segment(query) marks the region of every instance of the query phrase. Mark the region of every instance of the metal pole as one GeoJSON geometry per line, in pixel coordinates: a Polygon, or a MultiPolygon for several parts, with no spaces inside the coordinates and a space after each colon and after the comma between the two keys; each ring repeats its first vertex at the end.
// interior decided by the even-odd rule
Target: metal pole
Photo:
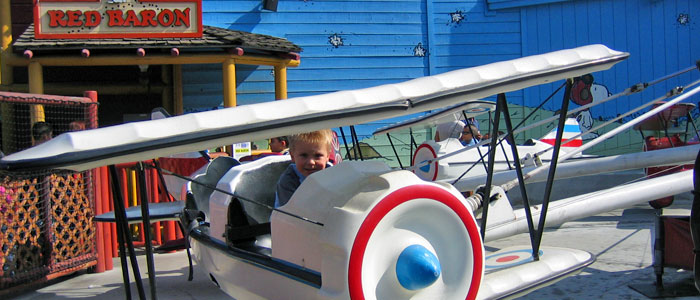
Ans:
{"type": "Polygon", "coordinates": [[[343,128],[341,127],[339,127],[340,132],[344,143],[344,146],[346,150],[346,154],[348,157],[349,159],[350,155],[350,150],[347,144],[347,143],[343,128]]]}
{"type": "Polygon", "coordinates": [[[137,170],[139,181],[139,189],[141,197],[141,211],[146,253],[148,274],[151,298],[155,300],[157,299],[156,290],[155,273],[153,253],[151,237],[151,226],[149,208],[148,210],[149,201],[146,189],[147,185],[146,180],[146,175],[143,163],[139,162],[137,165],[137,170]]]}
{"type": "MultiPolygon", "coordinates": [[[[513,135],[507,135],[510,144],[514,159],[516,172],[520,186],[521,196],[523,200],[529,232],[532,248],[535,249],[536,239],[530,203],[527,195],[526,188],[519,156],[513,135]]],[[[503,107],[503,114],[507,132],[512,133],[513,131],[512,123],[510,117],[505,94],[502,93],[497,95],[497,103],[503,107]]],[[[539,260],[539,251],[534,251],[532,253],[534,260],[539,260]]],[[[504,155],[506,156],[504,150],[504,155]]]]}
{"type": "Polygon", "coordinates": [[[484,189],[484,193],[483,198],[484,202],[482,208],[481,232],[482,240],[486,239],[485,238],[488,210],[490,199],[491,188],[494,170],[495,158],[495,151],[492,150],[496,148],[496,143],[497,139],[493,137],[498,136],[498,131],[500,119],[500,114],[502,109],[502,105],[499,101],[497,104],[496,109],[492,131],[492,139],[491,137],[488,157],[487,180],[484,189]]]}
{"type": "Polygon", "coordinates": [[[361,161],[363,161],[364,160],[363,155],[361,151],[361,147],[359,142],[359,138],[357,136],[354,126],[350,126],[351,134],[354,142],[354,149],[358,149],[356,151],[356,155],[360,154],[359,155],[361,161]]]}
{"type": "Polygon", "coordinates": [[[561,109],[555,142],[547,180],[545,188],[542,207],[542,212],[540,215],[539,222],[537,228],[536,243],[533,249],[533,255],[539,252],[540,245],[544,228],[547,212],[549,205],[558,158],[566,120],[567,116],[568,107],[570,100],[571,89],[573,84],[571,80],[567,80],[567,83],[562,103],[561,109]]]}
{"type": "MultiPolygon", "coordinates": [[[[146,299],[144,288],[142,282],[134,248],[128,225],[121,191],[118,180],[119,176],[118,176],[115,165],[110,165],[109,168],[112,187],[115,218],[117,225],[118,236],[120,252],[120,256],[122,263],[122,268],[128,268],[126,262],[124,244],[128,247],[129,257],[132,267],[140,299],[146,299]]],[[[131,299],[130,289],[128,277],[128,270],[123,270],[123,274],[127,272],[124,276],[125,291],[127,299],[131,299]]]]}
{"type": "Polygon", "coordinates": [[[400,168],[403,169],[403,164],[402,166],[401,160],[396,150],[389,133],[386,133],[388,139],[399,164],[400,168]]]}

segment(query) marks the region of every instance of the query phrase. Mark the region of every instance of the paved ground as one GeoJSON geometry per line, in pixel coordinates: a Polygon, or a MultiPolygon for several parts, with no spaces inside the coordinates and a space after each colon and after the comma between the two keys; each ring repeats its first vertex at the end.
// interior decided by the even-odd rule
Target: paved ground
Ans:
{"type": "MultiPolygon", "coordinates": [[[[547,245],[582,249],[597,255],[597,261],[585,269],[579,275],[566,278],[554,284],[521,297],[518,299],[648,299],[627,286],[632,283],[653,284],[655,278],[653,272],[650,228],[652,228],[654,211],[645,204],[624,210],[619,210],[569,223],[557,230],[545,232],[542,244],[547,245]]],[[[230,299],[212,284],[201,270],[195,266],[195,281],[187,282],[187,260],[184,252],[157,255],[155,264],[157,276],[156,286],[159,299],[230,299]]],[[[126,299],[119,266],[119,260],[115,258],[115,269],[99,274],[84,274],[68,278],[52,285],[19,295],[15,295],[14,299],[67,299],[88,298],[104,300],[117,299],[126,299]]],[[[513,244],[529,244],[529,236],[523,234],[506,239],[488,243],[488,247],[498,248],[513,244]]],[[[666,269],[665,280],[669,282],[674,281],[690,280],[690,272],[666,269]]],[[[690,200],[680,200],[673,204],[675,208],[690,208],[690,200]]],[[[142,272],[146,269],[145,258],[140,256],[142,272]]],[[[132,287],[134,299],[138,299],[133,282],[132,287]]],[[[700,297],[687,297],[683,299],[699,299],[700,297]]]]}
{"type": "MultiPolygon", "coordinates": [[[[543,245],[583,249],[597,256],[596,262],[586,268],[578,275],[566,278],[554,284],[521,297],[518,299],[650,299],[627,286],[631,284],[643,284],[652,286],[656,280],[652,266],[652,249],[650,229],[653,229],[654,210],[645,204],[626,209],[615,211],[588,218],[580,221],[567,223],[558,230],[545,232],[543,239],[543,245]]],[[[691,272],[666,268],[664,278],[666,283],[688,281],[692,280],[691,272]]],[[[529,236],[520,235],[490,243],[486,245],[499,248],[509,244],[529,244],[529,236]]],[[[690,207],[690,201],[676,201],[673,207],[690,207]]],[[[669,213],[684,213],[688,214],[688,210],[668,210],[669,213]]],[[[700,297],[686,297],[674,299],[700,299],[700,297]]]]}

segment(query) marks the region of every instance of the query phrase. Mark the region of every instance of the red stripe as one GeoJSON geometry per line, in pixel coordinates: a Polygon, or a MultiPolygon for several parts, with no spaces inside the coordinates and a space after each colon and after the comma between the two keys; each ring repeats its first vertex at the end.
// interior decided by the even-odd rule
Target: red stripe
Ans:
{"type": "Polygon", "coordinates": [[[459,199],[444,189],[431,185],[413,185],[398,189],[382,199],[369,213],[358,230],[350,255],[348,271],[348,286],[351,299],[365,299],[362,284],[362,267],[366,248],[369,240],[377,225],[391,210],[406,202],[417,199],[428,199],[437,201],[448,206],[462,221],[468,233],[472,248],[473,261],[472,278],[466,299],[475,299],[481,283],[483,270],[483,247],[478,227],[470,212],[459,199]]]}
{"type": "MultiPolygon", "coordinates": [[[[582,141],[581,139],[577,139],[569,140],[563,139],[562,142],[562,146],[565,147],[578,147],[582,146],[582,141]]],[[[552,145],[554,145],[555,141],[555,139],[541,139],[542,142],[552,145]]]]}

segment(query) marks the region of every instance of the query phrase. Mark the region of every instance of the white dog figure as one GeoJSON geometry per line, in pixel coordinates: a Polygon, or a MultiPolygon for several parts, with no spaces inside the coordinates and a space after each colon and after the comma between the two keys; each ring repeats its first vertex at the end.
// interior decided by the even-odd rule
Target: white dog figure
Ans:
{"type": "MultiPolygon", "coordinates": [[[[579,125],[581,132],[585,132],[591,130],[595,121],[591,114],[590,109],[585,109],[587,110],[582,111],[577,114],[576,119],[579,125]]],[[[593,83],[590,88],[593,103],[594,102],[605,99],[612,95],[608,90],[606,86],[595,83],[593,83]]],[[[582,135],[582,140],[590,140],[598,137],[600,135],[596,132],[590,132],[582,135]]]]}

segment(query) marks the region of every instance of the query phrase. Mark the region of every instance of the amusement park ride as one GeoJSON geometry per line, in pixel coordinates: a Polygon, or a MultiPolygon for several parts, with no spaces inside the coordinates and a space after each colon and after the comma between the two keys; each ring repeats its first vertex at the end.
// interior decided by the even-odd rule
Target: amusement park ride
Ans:
{"type": "MultiPolygon", "coordinates": [[[[566,118],[587,106],[569,111],[566,97],[559,115],[517,130],[510,121],[504,93],[608,69],[630,55],[597,44],[443,73],[396,84],[244,106],[62,134],[48,142],[2,158],[0,168],[13,173],[37,168],[81,171],[100,166],[139,161],[248,141],[363,123],[428,111],[438,111],[410,124],[403,123],[388,129],[446,121],[460,111],[468,118],[496,109],[492,137],[473,146],[452,149],[449,143],[426,143],[427,155],[419,148],[409,170],[398,170],[376,161],[347,161],[309,176],[286,205],[274,209],[275,182],[290,162],[289,156],[271,156],[242,164],[229,157],[219,157],[184,187],[184,205],[169,213],[179,215],[197,262],[227,294],[237,299],[491,299],[519,295],[580,271],[595,260],[595,255],[581,250],[539,246],[544,228],[599,213],[693,190],[692,171],[679,172],[585,195],[550,202],[548,191],[540,204],[531,206],[525,193],[524,208],[514,210],[505,192],[526,182],[545,181],[550,192],[554,179],[630,169],[693,162],[700,146],[683,147],[564,163],[567,159],[700,91],[695,87],[590,142],[563,152],[566,118]],[[519,153],[525,150],[507,142],[516,133],[550,122],[558,122],[554,145],[542,144],[521,161],[519,153]],[[492,252],[485,251],[484,242],[524,232],[530,233],[531,245],[515,246],[492,252]],[[464,174],[465,163],[452,158],[475,150],[486,166],[478,175],[464,174]],[[501,113],[508,132],[498,135],[501,113]],[[504,169],[494,167],[501,157],[509,157],[504,169]],[[498,94],[496,103],[480,100],[498,94]],[[537,159],[547,152],[548,160],[537,159]]],[[[627,94],[644,90],[644,84],[627,89],[627,94]]],[[[116,209],[117,219],[124,218],[124,210],[116,209]]]]}

